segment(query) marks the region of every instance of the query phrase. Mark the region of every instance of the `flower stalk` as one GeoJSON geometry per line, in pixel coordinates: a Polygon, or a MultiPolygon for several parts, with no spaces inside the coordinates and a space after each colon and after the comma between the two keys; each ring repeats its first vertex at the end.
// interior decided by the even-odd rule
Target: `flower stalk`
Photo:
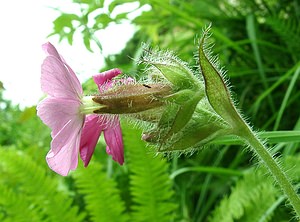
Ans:
{"type": "Polygon", "coordinates": [[[240,137],[244,139],[244,140],[252,149],[263,162],[284,193],[297,214],[299,218],[300,216],[300,200],[299,196],[296,191],[291,182],[280,166],[278,162],[272,156],[268,150],[268,148],[264,145],[250,128],[245,123],[244,130],[240,132],[240,137]]]}
{"type": "Polygon", "coordinates": [[[219,69],[218,64],[215,63],[216,59],[211,54],[209,47],[206,46],[206,42],[209,35],[209,28],[204,31],[199,43],[199,63],[201,71],[205,81],[205,89],[208,100],[215,112],[227,122],[231,129],[231,134],[242,138],[246,144],[250,146],[253,152],[260,158],[284,193],[297,214],[300,218],[300,198],[287,176],[274,157],[273,158],[268,149],[259,139],[242,117],[235,107],[230,95],[230,93],[223,79],[222,73],[219,69]]]}

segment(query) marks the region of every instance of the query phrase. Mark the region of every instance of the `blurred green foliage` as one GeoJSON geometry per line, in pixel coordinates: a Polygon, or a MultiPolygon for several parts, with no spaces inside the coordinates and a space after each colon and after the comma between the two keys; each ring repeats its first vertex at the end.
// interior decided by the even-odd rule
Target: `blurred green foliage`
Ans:
{"type": "MultiPolygon", "coordinates": [[[[3,87],[0,87],[0,221],[162,221],[180,221],[184,222],[217,221],[293,221],[293,214],[283,197],[264,170],[252,165],[252,156],[242,150],[241,146],[232,144],[207,148],[193,155],[168,158],[155,157],[140,139],[140,132],[124,121],[122,125],[125,145],[125,165],[121,167],[113,162],[105,153],[105,145],[100,141],[89,167],[85,169],[81,166],[69,176],[64,178],[51,172],[44,159],[50,144],[50,131],[36,116],[35,106],[23,110],[2,98],[3,87]]],[[[215,43],[214,52],[219,55],[220,63],[226,67],[239,106],[254,125],[260,129],[274,132],[280,138],[280,130],[294,130],[295,136],[300,129],[300,83],[299,79],[300,67],[300,3],[296,0],[265,0],[261,1],[197,0],[116,0],[110,1],[72,0],[80,9],[80,13],[64,12],[54,21],[54,29],[50,35],[59,35],[61,40],[66,39],[72,45],[74,33],[81,32],[83,42],[88,50],[102,50],[102,45],[97,39],[99,32],[111,25],[129,21],[137,27],[137,32],[118,55],[109,55],[106,59],[106,67],[98,67],[103,70],[118,67],[127,74],[138,78],[142,77],[144,67],[136,65],[135,61],[143,51],[141,44],[145,42],[151,46],[175,51],[181,59],[197,66],[193,56],[197,46],[193,42],[207,24],[212,23],[212,39],[215,43]],[[141,11],[133,20],[131,15],[137,11],[141,11]]],[[[283,141],[273,146],[272,152],[280,157],[282,162],[298,187],[300,182],[299,173],[299,143],[283,141]]],[[[83,87],[90,89],[93,83],[88,81],[83,87]]],[[[121,30],[119,38],[123,38],[121,30]]]]}

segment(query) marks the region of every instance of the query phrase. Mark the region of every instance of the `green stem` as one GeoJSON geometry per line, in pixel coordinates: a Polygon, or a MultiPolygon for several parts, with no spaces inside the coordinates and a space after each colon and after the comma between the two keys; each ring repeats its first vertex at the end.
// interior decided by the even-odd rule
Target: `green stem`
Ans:
{"type": "Polygon", "coordinates": [[[298,216],[299,218],[300,216],[300,199],[296,191],[287,176],[281,168],[278,163],[272,156],[268,150],[264,145],[256,136],[251,129],[247,126],[245,130],[239,132],[240,136],[244,138],[250,147],[254,150],[264,163],[267,167],[272,175],[279,185],[290,202],[298,216]]]}

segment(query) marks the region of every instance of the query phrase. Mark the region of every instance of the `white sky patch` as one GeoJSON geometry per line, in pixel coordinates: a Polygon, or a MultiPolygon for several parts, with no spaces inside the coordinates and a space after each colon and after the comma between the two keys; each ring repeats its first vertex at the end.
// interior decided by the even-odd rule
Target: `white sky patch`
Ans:
{"type": "Polygon", "coordinates": [[[103,65],[104,55],[115,54],[125,47],[126,43],[133,35],[135,28],[130,23],[109,26],[106,30],[96,33],[103,47],[103,54],[96,48],[94,53],[89,52],[85,47],[80,32],[76,34],[72,47],[65,40],[60,43],[58,41],[58,36],[46,37],[52,32],[53,26],[52,22],[60,14],[52,8],[58,8],[63,11],[77,13],[78,7],[67,0],[63,1],[59,0],[18,0],[16,1],[2,1],[0,11],[1,30],[0,41],[0,54],[1,58],[0,75],[0,81],[3,82],[5,89],[4,94],[4,98],[11,100],[15,104],[20,104],[21,107],[36,105],[44,95],[41,91],[40,86],[40,71],[42,62],[45,55],[41,48],[42,43],[49,41],[55,46],[75,72],[81,82],[85,81],[98,71],[103,65]]]}

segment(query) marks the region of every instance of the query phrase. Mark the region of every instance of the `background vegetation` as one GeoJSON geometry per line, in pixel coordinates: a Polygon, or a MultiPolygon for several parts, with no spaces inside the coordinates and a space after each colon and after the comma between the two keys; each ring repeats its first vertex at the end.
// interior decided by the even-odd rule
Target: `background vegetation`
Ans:
{"type": "MultiPolygon", "coordinates": [[[[174,221],[190,222],[211,221],[293,221],[293,213],[280,192],[266,172],[243,147],[231,141],[202,150],[194,155],[176,157],[169,159],[154,155],[140,138],[141,132],[123,121],[122,126],[124,136],[126,164],[121,167],[113,162],[105,153],[104,142],[100,141],[89,167],[85,168],[81,166],[69,176],[64,178],[50,171],[45,162],[44,157],[49,149],[50,131],[36,116],[35,106],[22,110],[2,98],[2,87],[0,93],[0,193],[0,221],[149,221],[153,222],[174,221]]],[[[111,1],[73,0],[81,9],[81,14],[72,14],[64,12],[55,20],[52,35],[59,35],[61,39],[67,39],[71,45],[74,33],[81,32],[87,50],[102,49],[101,42],[97,41],[97,32],[114,23],[129,21],[136,26],[137,30],[133,37],[119,54],[106,57],[106,67],[98,67],[103,70],[118,67],[126,74],[140,78],[143,72],[143,67],[137,66],[133,59],[140,57],[142,42],[165,49],[173,50],[184,60],[195,66],[194,54],[196,47],[194,41],[204,27],[211,22],[213,34],[212,38],[215,43],[214,52],[219,55],[221,64],[225,66],[239,107],[257,129],[274,133],[270,144],[272,153],[280,158],[283,165],[298,188],[300,183],[300,89],[300,3],[296,0],[237,0],[233,1],[221,0],[167,0],[117,0],[111,1]],[[129,19],[133,11],[137,11],[145,5],[150,6],[149,10],[143,11],[133,19],[129,19]],[[128,3],[136,3],[136,9],[128,11],[128,3]]],[[[84,87],[90,90],[91,84],[88,80],[84,87]]]]}

